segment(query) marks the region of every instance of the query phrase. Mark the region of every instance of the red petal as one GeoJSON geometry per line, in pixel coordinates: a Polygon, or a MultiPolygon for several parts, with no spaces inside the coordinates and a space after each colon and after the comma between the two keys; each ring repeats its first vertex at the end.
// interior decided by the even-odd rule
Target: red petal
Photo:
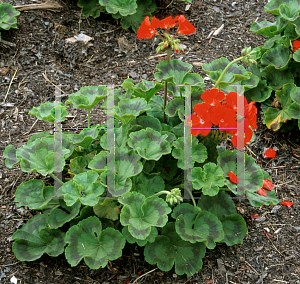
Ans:
{"type": "Polygon", "coordinates": [[[178,25],[177,20],[178,22],[178,18],[172,19],[172,16],[170,16],[160,21],[159,25],[160,27],[168,30],[169,29],[175,26],[176,25],[178,25]]]}
{"type": "Polygon", "coordinates": [[[250,214],[250,215],[252,219],[256,219],[260,217],[260,216],[252,214],[250,214]]]}
{"type": "Polygon", "coordinates": [[[212,90],[207,90],[201,95],[201,99],[202,99],[212,107],[219,105],[220,105],[220,101],[224,100],[225,96],[225,93],[216,89],[210,89],[212,90]]]}
{"type": "Polygon", "coordinates": [[[263,232],[268,236],[271,237],[273,236],[266,231],[263,232]]]}
{"type": "Polygon", "coordinates": [[[266,150],[264,156],[264,158],[275,158],[276,156],[276,151],[273,149],[270,148],[266,150]]]}
{"type": "Polygon", "coordinates": [[[146,16],[137,33],[137,37],[140,39],[146,38],[151,39],[157,32],[153,26],[152,28],[152,25],[149,19],[149,16],[146,16]]]}
{"type": "Polygon", "coordinates": [[[196,30],[194,26],[182,15],[180,15],[179,18],[179,26],[178,33],[183,34],[190,35],[188,34],[195,33],[196,30]]]}
{"type": "Polygon", "coordinates": [[[239,183],[237,176],[231,171],[228,173],[228,176],[231,182],[237,184],[239,183]]]}
{"type": "Polygon", "coordinates": [[[261,188],[268,190],[268,191],[272,191],[273,187],[274,187],[273,183],[269,180],[268,179],[264,179],[263,182],[263,187],[261,188]]]}
{"type": "Polygon", "coordinates": [[[256,191],[254,192],[262,196],[266,197],[267,195],[266,191],[264,189],[260,188],[256,191]]]}
{"type": "Polygon", "coordinates": [[[286,205],[284,206],[291,207],[293,204],[294,206],[294,203],[290,201],[285,201],[281,202],[281,205],[286,205]]]}

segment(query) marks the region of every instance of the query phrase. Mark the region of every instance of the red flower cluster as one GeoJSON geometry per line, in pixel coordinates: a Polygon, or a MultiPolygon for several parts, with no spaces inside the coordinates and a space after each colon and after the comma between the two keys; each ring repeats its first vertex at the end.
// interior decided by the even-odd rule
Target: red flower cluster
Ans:
{"type": "Polygon", "coordinates": [[[232,142],[235,147],[237,146],[237,125],[242,123],[245,130],[244,133],[244,146],[252,139],[253,132],[249,127],[250,125],[253,129],[257,129],[256,120],[257,108],[254,106],[255,102],[247,103],[245,97],[240,96],[235,92],[230,92],[225,97],[225,93],[216,89],[209,90],[206,90],[201,96],[205,103],[195,105],[193,109],[194,111],[187,123],[192,126],[191,133],[194,137],[200,134],[204,136],[208,135],[211,129],[212,125],[219,126],[219,130],[224,131],[230,134],[234,134],[232,138],[232,142]],[[244,121],[237,121],[239,113],[237,107],[237,100],[243,100],[244,110],[244,121]],[[192,125],[190,124],[192,120],[192,125]]]}
{"type": "Polygon", "coordinates": [[[295,40],[293,43],[294,51],[295,53],[300,47],[300,41],[299,40],[295,40]]]}
{"type": "Polygon", "coordinates": [[[183,34],[188,35],[193,33],[196,31],[194,26],[182,15],[178,16],[176,16],[174,20],[171,16],[170,16],[162,20],[158,20],[155,16],[152,19],[152,23],[150,22],[149,17],[150,16],[146,16],[137,33],[137,37],[140,39],[146,38],[150,39],[159,31],[155,30],[159,27],[167,30],[168,32],[170,28],[171,28],[177,25],[179,26],[176,34],[183,34]]]}
{"type": "Polygon", "coordinates": [[[270,181],[272,180],[265,179],[263,180],[263,184],[262,188],[260,188],[256,191],[254,192],[265,197],[267,196],[267,194],[265,190],[272,191],[272,190],[274,186],[272,182],[270,181]]]}

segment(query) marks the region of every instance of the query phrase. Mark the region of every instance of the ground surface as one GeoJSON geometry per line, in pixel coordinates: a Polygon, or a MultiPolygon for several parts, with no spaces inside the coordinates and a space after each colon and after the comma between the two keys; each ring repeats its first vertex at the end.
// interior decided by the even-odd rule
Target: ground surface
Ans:
{"type": "MultiPolygon", "coordinates": [[[[244,200],[235,200],[239,213],[246,219],[248,232],[243,244],[230,247],[218,244],[215,250],[207,252],[202,270],[189,279],[185,275],[181,276],[175,274],[174,269],[169,272],[163,272],[144,261],[143,250],[133,245],[125,249],[123,257],[110,263],[105,269],[91,270],[82,261],[78,267],[71,268],[62,255],[56,258],[44,256],[39,260],[32,262],[18,262],[12,251],[11,235],[29,219],[35,212],[16,207],[13,200],[16,188],[23,182],[33,178],[42,178],[37,173],[23,174],[18,166],[11,170],[5,167],[2,155],[5,147],[10,144],[18,148],[26,142],[32,134],[47,130],[54,131],[50,124],[39,121],[28,113],[31,108],[45,102],[54,100],[54,85],[62,84],[63,102],[72,93],[84,86],[93,85],[121,84],[128,76],[138,82],[143,78],[151,81],[155,72],[155,66],[165,57],[156,55],[155,50],[159,40],[139,40],[131,30],[122,30],[112,18],[106,16],[96,20],[80,17],[80,10],[75,4],[61,2],[64,6],[60,12],[37,10],[22,12],[18,19],[19,29],[2,33],[2,39],[16,44],[16,48],[0,44],[0,102],[6,101],[0,108],[0,283],[10,283],[13,276],[21,283],[87,283],[244,283],[300,283],[300,195],[300,138],[299,131],[292,131],[284,135],[269,131],[259,118],[255,142],[249,146],[248,153],[253,155],[262,168],[268,171],[272,177],[279,202],[286,200],[293,201],[295,205],[290,208],[279,205],[263,206],[256,208],[249,206],[249,202],[244,200]],[[94,38],[88,45],[78,42],[70,44],[66,43],[66,39],[78,34],[79,31],[94,38]],[[263,158],[264,147],[278,148],[276,158],[272,160],[263,158]],[[259,219],[251,219],[250,214],[260,215],[259,219]],[[9,85],[14,75],[13,82],[8,93],[9,85]]],[[[256,20],[273,20],[272,16],[264,12],[263,8],[268,0],[240,0],[235,2],[227,0],[198,0],[185,12],[186,4],[176,1],[167,9],[160,9],[156,15],[160,19],[166,16],[183,14],[198,29],[195,35],[181,37],[181,43],[187,46],[184,54],[175,54],[172,58],[180,58],[194,66],[192,71],[200,74],[203,78],[208,76],[201,70],[201,64],[210,62],[223,56],[231,60],[237,58],[244,46],[256,47],[264,44],[265,38],[250,32],[250,26],[256,20]],[[224,27],[218,35],[208,39],[208,35],[224,23],[224,27]]],[[[80,111],[71,111],[65,127],[87,127],[87,114],[80,111]]],[[[94,109],[92,113],[92,126],[106,119],[100,109],[94,109]]],[[[10,4],[17,5],[35,3],[28,0],[8,0],[10,4]]]]}

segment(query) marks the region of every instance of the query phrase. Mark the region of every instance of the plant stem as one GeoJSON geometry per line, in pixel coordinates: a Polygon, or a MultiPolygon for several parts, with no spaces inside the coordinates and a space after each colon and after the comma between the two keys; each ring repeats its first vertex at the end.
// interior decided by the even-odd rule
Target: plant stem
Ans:
{"type": "Polygon", "coordinates": [[[61,182],[59,183],[64,184],[61,180],[56,177],[53,173],[48,174],[56,181],[61,182]]]}
{"type": "Polygon", "coordinates": [[[198,209],[200,212],[200,208],[198,207],[197,206],[194,198],[191,191],[187,188],[186,189],[190,195],[191,196],[194,207],[198,209]]]}
{"type": "Polygon", "coordinates": [[[171,192],[167,191],[163,190],[164,191],[161,191],[157,193],[152,195],[152,197],[155,196],[159,196],[163,194],[168,194],[171,192]]]}
{"type": "Polygon", "coordinates": [[[229,68],[230,66],[238,61],[242,60],[245,57],[241,56],[243,57],[240,57],[234,60],[228,64],[221,74],[213,88],[215,88],[213,89],[217,88],[222,79],[229,68]]]}
{"type": "MultiPolygon", "coordinates": [[[[165,82],[164,93],[164,102],[163,115],[164,113],[163,118],[163,123],[165,123],[166,119],[165,109],[167,100],[167,88],[168,84],[166,80],[165,82]]],[[[171,53],[171,49],[172,48],[168,47],[167,52],[167,59],[168,63],[170,61],[171,53]]]]}
{"type": "Polygon", "coordinates": [[[88,113],[88,128],[90,128],[90,114],[91,110],[89,108],[88,113]]]}

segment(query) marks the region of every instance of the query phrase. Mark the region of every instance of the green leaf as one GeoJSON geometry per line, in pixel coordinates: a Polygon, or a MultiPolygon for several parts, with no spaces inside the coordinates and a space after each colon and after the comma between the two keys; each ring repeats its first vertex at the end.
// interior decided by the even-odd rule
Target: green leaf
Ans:
{"type": "MultiPolygon", "coordinates": [[[[153,13],[157,8],[157,7],[156,3],[150,0],[137,0],[136,3],[138,6],[135,13],[130,15],[124,16],[122,17],[120,22],[124,30],[130,27],[131,27],[134,32],[138,32],[137,31],[141,25],[146,16],[147,16],[151,17],[153,13]]],[[[121,15],[120,15],[116,17],[115,14],[111,16],[115,17],[113,18],[120,18],[121,15]]],[[[120,0],[118,0],[122,2],[124,1],[120,0]]],[[[105,1],[109,1],[111,0],[107,0],[105,1]]]]}
{"type": "Polygon", "coordinates": [[[95,216],[95,214],[93,210],[93,207],[89,206],[84,206],[80,211],[79,217],[78,215],[77,217],[72,219],[70,222],[70,227],[71,227],[78,224],[81,221],[88,218],[88,217],[95,216]]]}
{"type": "MultiPolygon", "coordinates": [[[[29,114],[36,116],[39,120],[42,120],[47,121],[53,123],[55,122],[55,111],[58,107],[57,106],[56,107],[54,102],[46,102],[37,107],[33,107],[30,111],[29,114]]],[[[66,116],[68,115],[67,108],[62,102],[60,107],[61,117],[61,121],[64,121],[66,116]]]]}
{"type": "Polygon", "coordinates": [[[68,104],[72,104],[74,108],[80,108],[90,110],[96,105],[103,99],[107,97],[107,87],[105,86],[86,86],[81,88],[78,92],[74,93],[71,94],[66,102],[68,104]]]}
{"type": "Polygon", "coordinates": [[[38,214],[31,219],[20,229],[15,232],[12,236],[12,240],[16,240],[15,241],[12,248],[14,253],[18,260],[23,261],[31,261],[35,260],[39,258],[45,253],[51,256],[57,256],[63,253],[65,244],[64,239],[65,233],[57,229],[53,230],[47,227],[47,221],[48,215],[38,214]]]}
{"type": "Polygon", "coordinates": [[[225,179],[225,182],[228,188],[235,194],[239,193],[240,194],[244,193],[246,189],[246,191],[255,192],[260,187],[262,187],[263,183],[263,174],[260,166],[256,164],[253,157],[236,150],[232,151],[225,151],[221,153],[218,158],[218,165],[223,169],[223,175],[225,179]],[[231,171],[238,177],[239,183],[237,184],[231,182],[228,177],[228,173],[231,171]],[[237,166],[237,158],[239,161],[243,161],[243,166],[237,166]]]}
{"type": "Polygon", "coordinates": [[[138,154],[143,158],[147,160],[159,160],[162,156],[171,152],[171,148],[169,144],[166,139],[168,135],[162,135],[157,131],[150,128],[147,128],[130,134],[127,142],[130,147],[137,151],[138,154]]]}
{"type": "Polygon", "coordinates": [[[86,168],[91,161],[95,157],[96,151],[94,151],[86,155],[82,156],[75,157],[75,158],[70,160],[70,164],[69,166],[68,173],[71,175],[75,175],[88,171],[88,169],[86,168]]]}
{"type": "Polygon", "coordinates": [[[279,101],[281,109],[277,109],[272,107],[269,107],[267,111],[265,113],[265,123],[268,128],[274,130],[272,131],[277,131],[282,125],[284,123],[292,119],[289,112],[289,108],[292,104],[293,102],[290,95],[292,90],[297,87],[296,86],[295,84],[285,84],[281,90],[277,90],[275,94],[279,101]]]}
{"type": "Polygon", "coordinates": [[[13,145],[8,145],[5,149],[3,153],[3,157],[5,157],[5,166],[9,168],[11,168],[17,164],[19,163],[19,159],[16,158],[16,150],[13,145]]]}
{"type": "Polygon", "coordinates": [[[276,197],[276,193],[273,189],[273,191],[267,191],[266,189],[267,196],[265,197],[253,192],[246,191],[246,195],[250,203],[253,207],[260,207],[262,203],[263,204],[267,205],[274,204],[274,205],[278,204],[278,200],[276,197]]]}
{"type": "Polygon", "coordinates": [[[247,231],[246,224],[244,220],[236,211],[235,205],[231,197],[225,191],[221,190],[216,196],[210,197],[212,196],[202,195],[198,202],[198,206],[203,210],[211,213],[218,217],[218,218],[222,223],[223,228],[224,232],[224,239],[220,242],[224,242],[228,245],[231,246],[238,243],[242,243],[242,241],[245,236],[247,231]]]}
{"type": "Polygon", "coordinates": [[[129,192],[121,196],[118,200],[123,206],[120,217],[120,221],[123,226],[128,226],[129,233],[134,237],[138,239],[144,240],[150,235],[152,226],[161,227],[165,226],[168,220],[168,214],[172,211],[169,207],[167,203],[161,198],[152,196],[147,198],[140,193],[134,192],[129,192]]]}
{"type": "Polygon", "coordinates": [[[15,201],[17,206],[19,207],[23,206],[27,206],[31,209],[41,209],[46,206],[55,195],[53,186],[49,186],[45,187],[43,181],[34,179],[23,183],[19,185],[15,193],[15,201]]]}
{"type": "Polygon", "coordinates": [[[145,99],[141,98],[136,98],[132,99],[124,99],[119,102],[117,107],[115,109],[115,117],[120,120],[123,124],[128,124],[138,116],[146,111],[150,109],[150,108],[151,107],[147,106],[147,102],[145,99]]]}
{"type": "Polygon", "coordinates": [[[126,227],[123,227],[122,232],[123,235],[129,243],[133,244],[136,243],[140,246],[145,246],[148,242],[150,243],[154,242],[156,237],[157,237],[158,233],[156,227],[151,227],[151,231],[149,236],[144,240],[142,240],[135,238],[130,234],[128,230],[128,226],[124,226],[126,227]]]}
{"type": "Polygon", "coordinates": [[[133,190],[137,191],[137,192],[141,193],[147,197],[148,197],[160,191],[164,190],[165,185],[164,181],[161,176],[157,176],[151,177],[148,176],[143,173],[139,175],[134,177],[133,180],[133,190]]]}
{"type": "Polygon", "coordinates": [[[271,13],[275,15],[279,15],[285,19],[292,22],[292,21],[296,20],[299,16],[300,4],[298,1],[280,0],[271,0],[270,2],[265,5],[265,11],[271,13]]]}
{"type": "Polygon", "coordinates": [[[278,70],[285,70],[291,58],[289,50],[286,46],[282,45],[278,45],[277,47],[273,48],[272,48],[265,53],[264,54],[261,59],[261,64],[266,65],[266,66],[275,68],[278,70]]]}
{"type": "Polygon", "coordinates": [[[89,163],[88,166],[91,169],[99,173],[105,172],[107,169],[107,156],[108,152],[106,151],[101,151],[100,153],[95,156],[94,157],[89,163]]]}
{"type": "MultiPolygon", "coordinates": [[[[0,30],[8,30],[11,28],[17,29],[17,16],[20,15],[20,12],[15,9],[11,4],[5,3],[1,3],[0,6],[0,30]]],[[[0,39],[1,41],[1,37],[0,39]]]]}
{"type": "Polygon", "coordinates": [[[99,0],[99,4],[102,6],[105,6],[107,12],[111,14],[121,13],[121,16],[125,16],[133,14],[136,12],[137,4],[136,5],[136,0],[99,0]]]}
{"type": "MultiPolygon", "coordinates": [[[[204,162],[207,158],[207,151],[206,147],[202,144],[197,141],[199,140],[195,137],[192,137],[192,150],[191,148],[192,156],[192,167],[196,161],[200,163],[204,162]]],[[[185,144],[184,139],[185,141],[184,137],[179,137],[173,144],[174,148],[172,152],[172,156],[176,159],[178,159],[177,166],[180,168],[185,170],[187,165],[185,165],[184,160],[185,162],[184,150],[185,144]]]]}
{"type": "Polygon", "coordinates": [[[168,92],[175,96],[180,96],[180,92],[184,92],[184,87],[177,88],[177,85],[200,85],[196,87],[192,87],[192,92],[204,86],[202,77],[198,74],[194,73],[189,73],[193,66],[189,64],[176,59],[168,61],[161,61],[156,68],[160,71],[154,74],[155,79],[159,81],[168,81],[168,92]]]}
{"type": "Polygon", "coordinates": [[[256,87],[245,92],[245,96],[247,100],[248,101],[263,102],[268,99],[271,95],[272,94],[272,90],[271,88],[267,86],[267,81],[265,80],[260,80],[257,86],[258,87],[256,87]]]}
{"type": "Polygon", "coordinates": [[[192,177],[193,188],[198,190],[202,189],[203,196],[204,195],[214,196],[218,194],[219,190],[219,188],[224,186],[225,181],[223,176],[223,172],[221,168],[217,165],[213,163],[206,163],[203,167],[203,171],[202,168],[196,167],[192,169],[192,173],[193,179],[192,177]]]}
{"type": "MultiPolygon", "coordinates": [[[[16,158],[20,159],[20,163],[22,171],[27,172],[31,172],[36,171],[45,176],[48,174],[53,173],[54,169],[54,146],[55,142],[53,138],[48,136],[40,139],[37,139],[33,142],[23,146],[16,151],[16,158]]],[[[61,171],[63,170],[65,163],[65,159],[71,150],[62,147],[62,151],[60,152],[62,156],[61,167],[61,171]]]]}
{"type": "Polygon", "coordinates": [[[144,252],[145,258],[146,261],[151,264],[157,264],[158,268],[163,271],[168,271],[172,268],[175,262],[175,270],[176,274],[181,275],[185,273],[190,277],[202,268],[202,259],[205,255],[206,248],[203,243],[192,243],[182,240],[175,231],[175,227],[173,222],[169,222],[162,230],[162,234],[156,237],[155,242],[146,244],[144,252]]]}
{"type": "MultiPolygon", "coordinates": [[[[128,138],[128,125],[122,125],[118,128],[115,128],[114,131],[114,140],[110,139],[108,142],[109,146],[110,145],[114,144],[115,148],[119,147],[120,148],[126,147],[126,143],[128,138]]],[[[107,144],[107,135],[106,133],[101,137],[100,141],[100,145],[105,149],[108,149],[107,144]]],[[[111,138],[113,137],[108,137],[111,138]]]]}
{"type": "Polygon", "coordinates": [[[156,162],[155,163],[155,167],[153,171],[154,173],[158,172],[160,177],[165,180],[170,181],[173,179],[176,174],[178,170],[177,164],[177,160],[175,159],[170,155],[166,155],[156,162]],[[169,171],[166,170],[166,168],[169,168],[169,171]]]}
{"type": "Polygon", "coordinates": [[[79,0],[77,4],[78,7],[82,8],[82,14],[86,16],[86,17],[91,16],[94,18],[95,18],[99,17],[101,12],[106,12],[106,11],[105,7],[100,5],[98,0],[79,0]]]}
{"type": "Polygon", "coordinates": [[[184,99],[176,98],[167,103],[166,107],[165,112],[168,116],[173,117],[177,114],[181,121],[185,121],[185,103],[184,99]]]}
{"type": "Polygon", "coordinates": [[[278,16],[274,18],[276,18],[276,22],[274,23],[267,21],[263,21],[259,23],[255,22],[251,25],[250,30],[251,31],[255,33],[264,35],[270,37],[281,33],[286,27],[289,23],[290,22],[278,16]]]}
{"type": "Polygon", "coordinates": [[[61,208],[55,208],[49,213],[48,220],[47,219],[49,228],[54,229],[56,229],[63,226],[65,223],[69,222],[77,216],[80,210],[81,204],[79,201],[70,207],[66,205],[66,204],[63,199],[59,199],[59,204],[61,208]]]}
{"type": "Polygon", "coordinates": [[[141,125],[143,129],[146,129],[148,127],[155,130],[159,132],[161,132],[162,129],[160,121],[156,118],[151,116],[139,116],[141,117],[137,117],[132,123],[137,125],[141,125]]]}
{"type": "Polygon", "coordinates": [[[105,267],[109,260],[114,260],[122,256],[122,250],[125,245],[125,239],[120,232],[112,228],[107,228],[103,231],[101,221],[96,217],[90,217],[81,221],[76,225],[71,227],[67,232],[65,237],[65,241],[68,245],[65,250],[66,259],[72,267],[77,265],[83,257],[86,264],[92,269],[96,269],[105,267]]]}
{"type": "Polygon", "coordinates": [[[268,87],[275,91],[279,89],[284,85],[290,83],[294,83],[294,77],[291,71],[288,69],[284,71],[274,69],[272,70],[264,70],[261,74],[268,82],[268,87]]]}
{"type": "MultiPolygon", "coordinates": [[[[230,66],[219,84],[220,88],[222,88],[240,81],[250,79],[251,73],[247,72],[243,66],[239,66],[235,63],[230,66]]],[[[210,78],[213,82],[217,82],[224,69],[225,69],[230,62],[227,58],[222,57],[222,58],[215,60],[214,60],[210,63],[204,64],[202,65],[202,69],[207,73],[208,73],[210,78]]]]}
{"type": "Polygon", "coordinates": [[[86,148],[88,148],[91,143],[96,139],[99,133],[99,129],[93,128],[89,128],[91,129],[84,129],[79,133],[81,134],[76,134],[70,133],[68,136],[68,137],[71,141],[73,144],[86,148]]]}
{"type": "Polygon", "coordinates": [[[67,206],[71,206],[75,204],[78,200],[84,205],[95,206],[98,202],[98,197],[105,191],[105,187],[97,180],[99,176],[96,172],[89,170],[89,171],[76,175],[72,180],[67,182],[63,184],[61,188],[63,196],[67,206]]]}
{"type": "MultiPolygon", "coordinates": [[[[114,166],[115,174],[109,171],[103,173],[100,177],[103,183],[106,184],[108,189],[111,194],[115,196],[119,196],[131,190],[132,183],[130,177],[138,175],[143,169],[143,166],[140,160],[141,157],[132,150],[128,150],[125,148],[115,148],[115,162],[114,166]],[[111,184],[107,181],[111,180],[115,181],[114,182],[114,188],[111,188],[111,184]],[[107,178],[105,177],[107,173],[107,178]]],[[[96,155],[95,160],[97,159],[96,155]]]]}
{"type": "Polygon", "coordinates": [[[213,214],[207,211],[201,211],[190,204],[186,203],[182,203],[176,207],[173,211],[172,216],[176,220],[175,225],[176,231],[183,240],[188,241],[192,243],[201,242],[205,242],[206,246],[210,249],[215,248],[217,242],[221,242],[224,238],[224,233],[221,221],[213,214]]]}
{"type": "Polygon", "coordinates": [[[120,211],[117,200],[106,198],[103,200],[99,200],[99,201],[93,208],[94,213],[100,218],[104,218],[109,219],[115,221],[119,219],[120,211]]]}

